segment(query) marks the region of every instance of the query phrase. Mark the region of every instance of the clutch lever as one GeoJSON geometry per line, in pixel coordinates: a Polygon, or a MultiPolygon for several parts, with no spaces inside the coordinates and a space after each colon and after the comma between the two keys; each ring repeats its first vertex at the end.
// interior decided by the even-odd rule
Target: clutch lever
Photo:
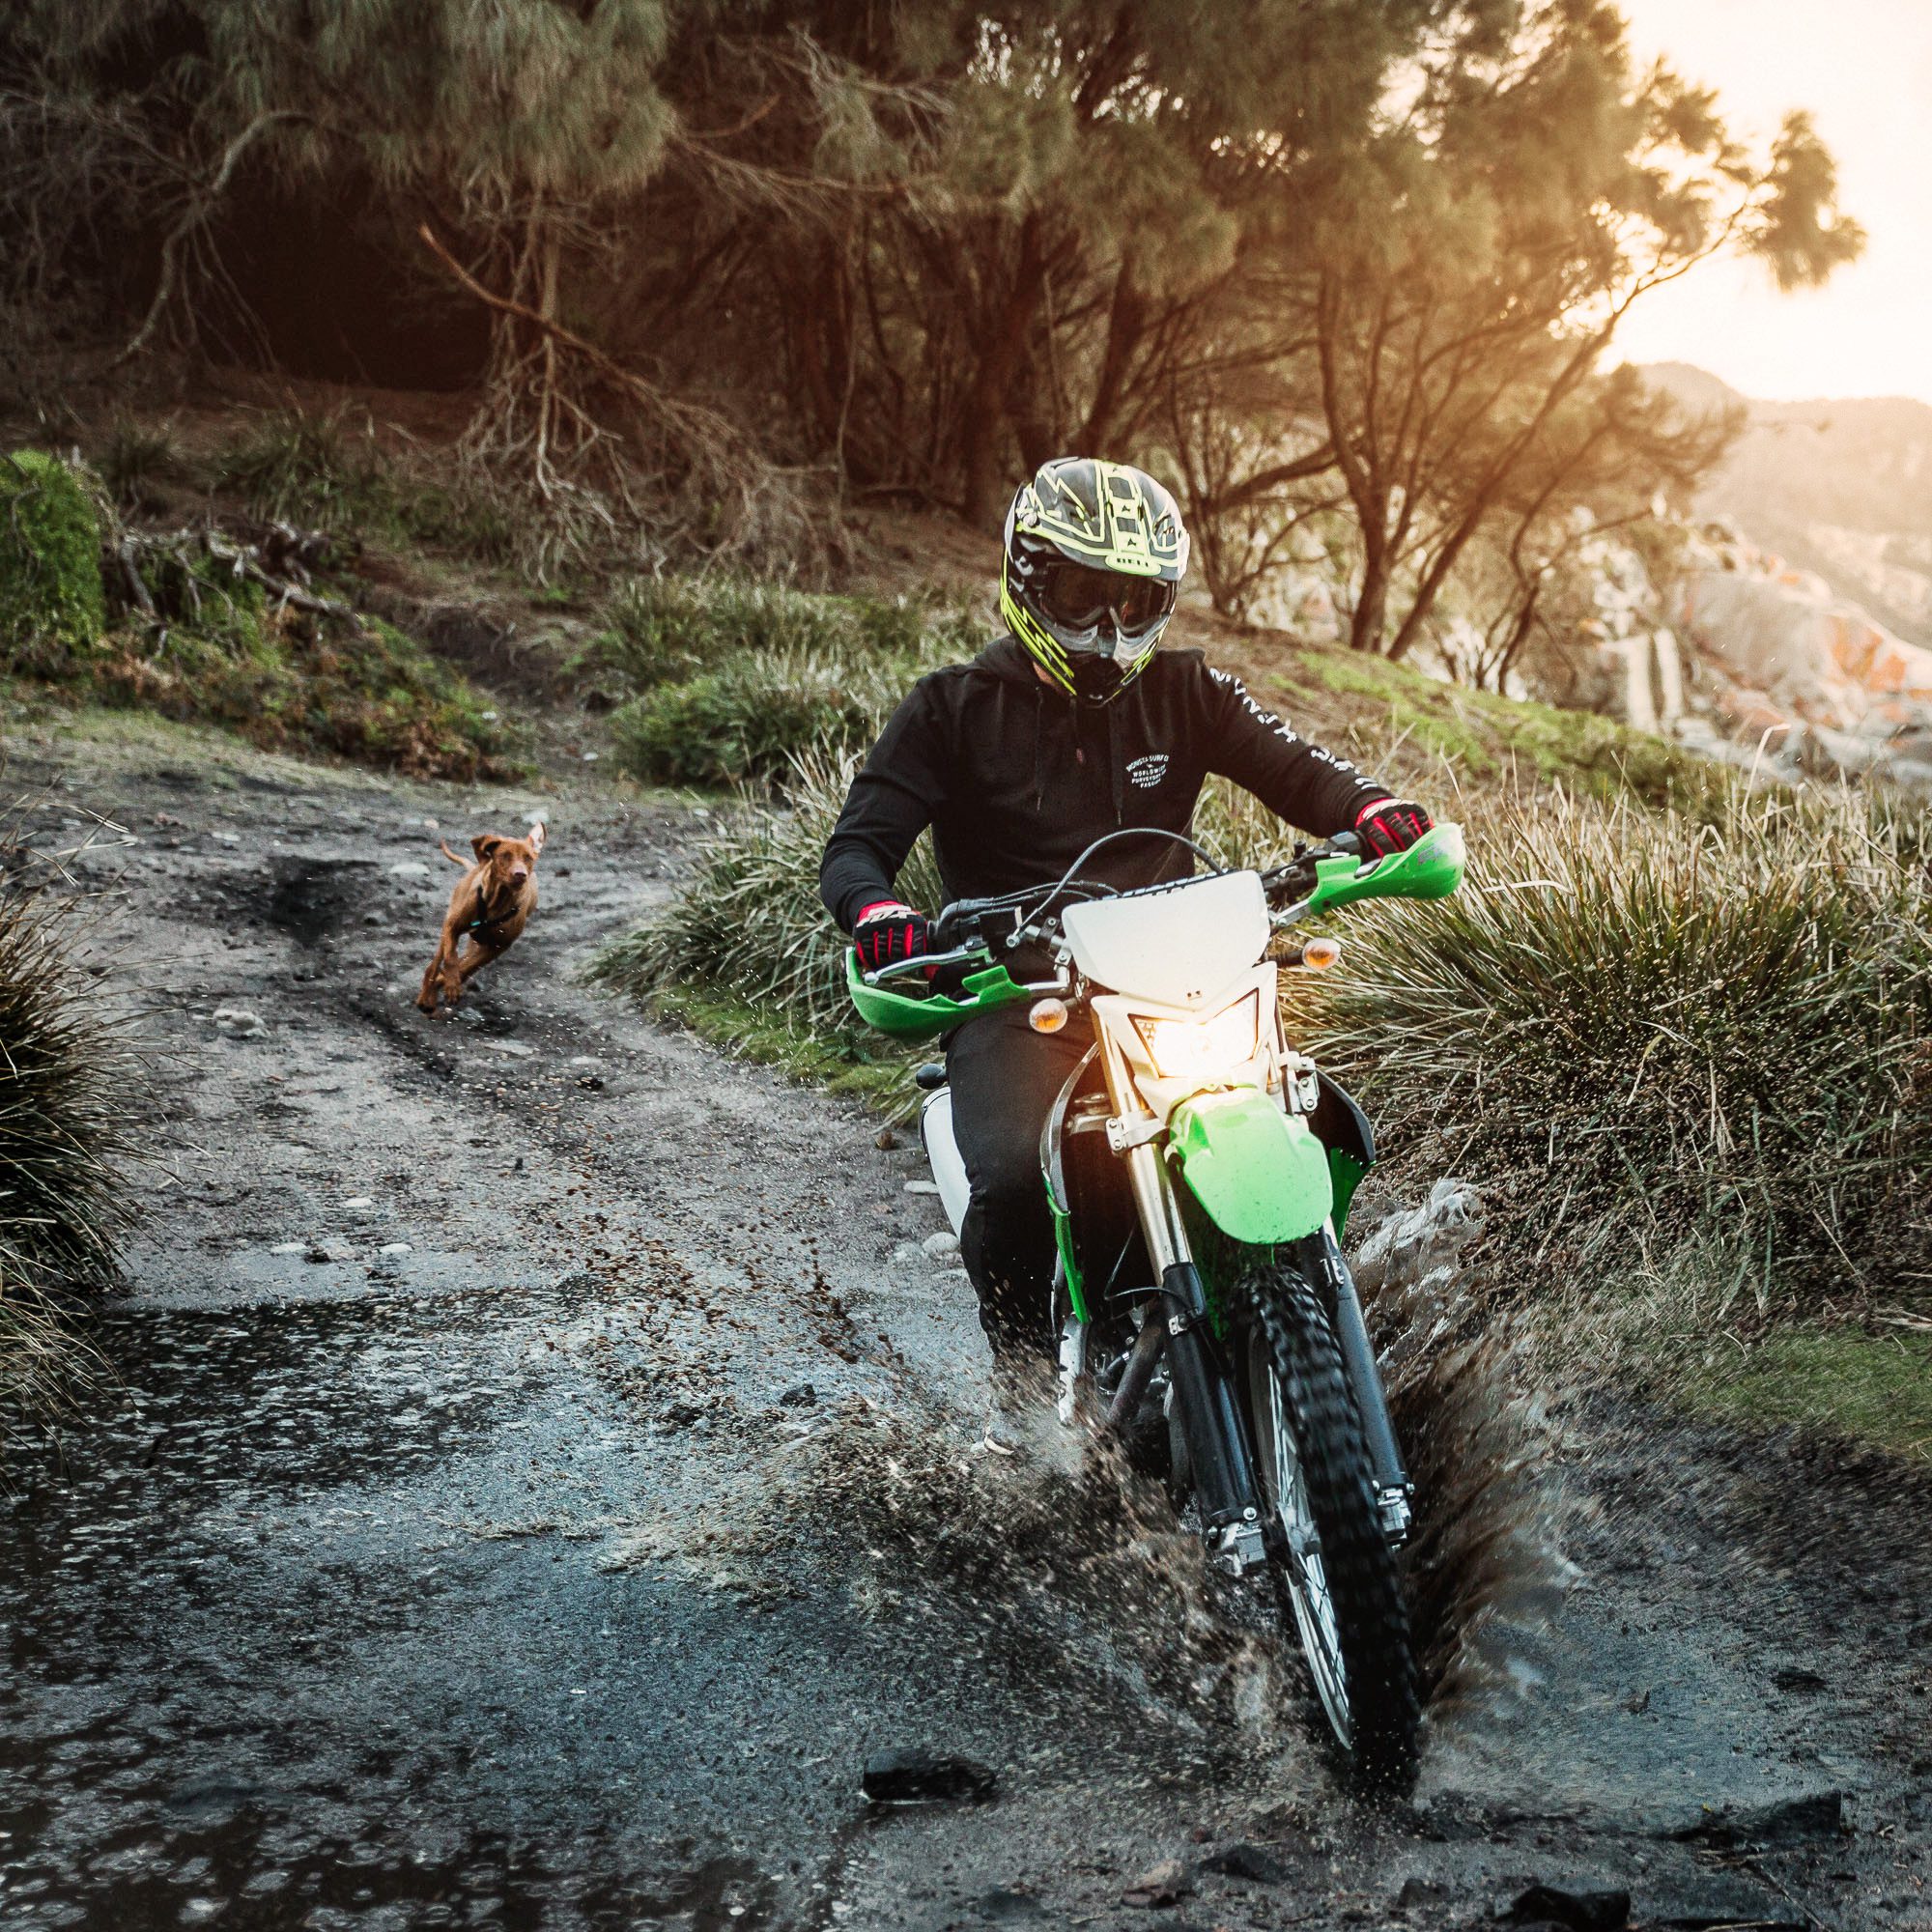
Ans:
{"type": "Polygon", "coordinates": [[[990,955],[983,945],[976,943],[959,947],[949,952],[918,953],[862,974],[861,979],[867,986],[878,986],[892,980],[913,977],[929,978],[933,973],[947,968],[989,959],[990,955]]]}

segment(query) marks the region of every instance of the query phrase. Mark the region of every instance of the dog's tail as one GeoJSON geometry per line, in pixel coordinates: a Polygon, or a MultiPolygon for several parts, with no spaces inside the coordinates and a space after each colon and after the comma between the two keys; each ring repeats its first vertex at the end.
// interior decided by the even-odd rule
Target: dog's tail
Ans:
{"type": "Polygon", "coordinates": [[[440,849],[444,857],[465,869],[474,863],[472,859],[465,857],[451,850],[446,841],[439,840],[440,849]]]}

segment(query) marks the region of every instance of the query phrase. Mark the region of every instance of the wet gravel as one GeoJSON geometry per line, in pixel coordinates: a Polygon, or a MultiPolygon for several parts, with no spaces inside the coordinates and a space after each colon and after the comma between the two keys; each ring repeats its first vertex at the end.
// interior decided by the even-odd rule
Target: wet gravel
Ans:
{"type": "Polygon", "coordinates": [[[1546,1629],[1501,1619],[1484,1634],[1493,1689],[1434,1723],[1417,1807],[1378,1820],[1341,1804],[1281,1658],[1224,1603],[1191,1679],[1170,1638],[1186,1579],[1126,1565],[1090,1489],[1046,1465],[990,1473],[969,1451],[982,1385],[966,1288],[918,1247],[938,1222],[909,1151],[874,1147],[875,1123],[642,1022],[574,982],[587,951],[661,894],[702,824],[681,810],[590,794],[553,799],[539,918],[455,1021],[425,1022],[410,1005],[449,875],[434,842],[512,822],[525,802],[314,773],[239,754],[223,769],[146,751],[70,751],[34,824],[53,843],[84,799],[143,841],[72,869],[110,890],[161,1054],[128,1285],[94,1332],[114,1378],[86,1420],[12,1461],[0,1491],[0,1924],[6,1927],[778,1926],[1478,1924],[1538,1882],[1628,1889],[1636,1922],[1929,1926],[1932,1649],[1924,1494],[1879,1472],[1596,1411],[1567,1420],[1580,1583],[1546,1629]],[[859,1789],[867,1759],[898,1748],[963,1756],[998,1778],[992,1802],[875,1811],[859,1789]],[[1681,1834],[1710,1816],[1821,1792],[1844,1795],[1781,1845],[1681,1834]]]}

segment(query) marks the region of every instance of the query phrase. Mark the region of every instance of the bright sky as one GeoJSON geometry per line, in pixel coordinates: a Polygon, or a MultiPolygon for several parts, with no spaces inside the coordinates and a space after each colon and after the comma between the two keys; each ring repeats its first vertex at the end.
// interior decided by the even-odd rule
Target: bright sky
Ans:
{"type": "Polygon", "coordinates": [[[1749,396],[1787,398],[1903,394],[1932,402],[1932,0],[1620,0],[1639,57],[1662,55],[1690,78],[1716,87],[1732,125],[1764,142],[1790,107],[1807,107],[1839,164],[1840,202],[1868,231],[1866,254],[1818,291],[1780,296],[1763,270],[1731,262],[1711,263],[1640,301],[1618,333],[1620,354],[1634,361],[1683,360],[1705,368],[1749,396]]]}

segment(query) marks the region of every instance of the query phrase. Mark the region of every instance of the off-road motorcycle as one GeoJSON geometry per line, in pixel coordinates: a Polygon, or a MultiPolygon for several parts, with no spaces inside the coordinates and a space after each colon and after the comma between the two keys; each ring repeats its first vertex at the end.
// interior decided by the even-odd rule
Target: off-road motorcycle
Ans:
{"type": "MultiPolygon", "coordinates": [[[[1059,1246],[1050,1320],[1058,1338],[1060,1420],[1116,1433],[1141,1466],[1164,1466],[1174,1502],[1199,1525],[1210,1565],[1232,1577],[1255,1576],[1298,1633],[1321,1705],[1359,1788],[1402,1794],[1415,1778],[1419,1695],[1396,1553],[1410,1529],[1412,1496],[1358,1297],[1340,1244],[1351,1194],[1375,1158],[1372,1129],[1356,1103],[1284,1037],[1276,972],[1331,966],[1341,951],[1332,938],[1293,939],[1285,930],[1330,910],[1374,897],[1437,898],[1456,891],[1464,866],[1461,829],[1442,824],[1403,853],[1369,861],[1347,834],[1271,871],[1215,869],[1176,882],[1125,892],[1083,879],[1082,867],[1120,838],[1184,839],[1164,831],[1110,833],[1050,887],[946,906],[925,954],[866,974],[848,953],[848,991],[867,1023],[897,1037],[937,1037],[979,1015],[1024,1001],[1037,1033],[1088,1028],[1094,1042],[1063,1088],[1043,1128],[1040,1159],[1059,1246]]],[[[955,1232],[969,1198],[942,1066],[921,1068],[923,1143],[955,1232]]]]}

